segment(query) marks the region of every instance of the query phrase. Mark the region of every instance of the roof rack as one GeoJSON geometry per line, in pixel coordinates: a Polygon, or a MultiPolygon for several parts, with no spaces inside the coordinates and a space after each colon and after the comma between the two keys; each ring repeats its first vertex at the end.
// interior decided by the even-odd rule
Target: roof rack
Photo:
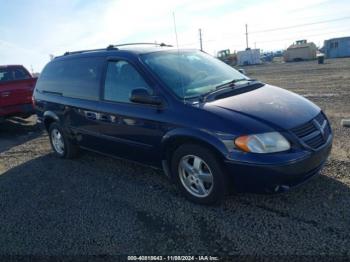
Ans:
{"type": "Polygon", "coordinates": [[[64,56],[69,55],[82,53],[87,52],[102,51],[107,49],[103,48],[101,49],[92,49],[88,50],[72,51],[73,52],[68,51],[64,53],[64,56]]]}
{"type": "Polygon", "coordinates": [[[86,52],[103,51],[108,50],[106,51],[113,50],[118,50],[118,48],[117,47],[135,45],[154,45],[164,47],[172,47],[172,45],[168,45],[164,43],[128,43],[124,43],[126,44],[110,45],[106,48],[94,49],[86,50],[74,51],[70,52],[68,51],[63,54],[63,56],[65,56],[69,55],[82,53],[86,52]]]}
{"type": "Polygon", "coordinates": [[[109,48],[114,48],[123,46],[138,45],[154,45],[164,47],[172,47],[172,45],[168,45],[164,43],[154,43],[144,42],[141,42],[137,43],[129,43],[114,45],[110,45],[106,48],[108,49],[109,48]]]}

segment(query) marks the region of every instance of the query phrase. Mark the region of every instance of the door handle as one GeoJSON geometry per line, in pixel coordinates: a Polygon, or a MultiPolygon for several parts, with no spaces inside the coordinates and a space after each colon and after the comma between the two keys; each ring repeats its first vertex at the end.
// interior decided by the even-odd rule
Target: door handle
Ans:
{"type": "Polygon", "coordinates": [[[97,113],[93,112],[85,111],[85,115],[87,119],[93,120],[97,120],[97,113]]]}
{"type": "Polygon", "coordinates": [[[110,122],[110,117],[109,116],[104,114],[100,114],[99,119],[101,121],[106,122],[110,122]]]}

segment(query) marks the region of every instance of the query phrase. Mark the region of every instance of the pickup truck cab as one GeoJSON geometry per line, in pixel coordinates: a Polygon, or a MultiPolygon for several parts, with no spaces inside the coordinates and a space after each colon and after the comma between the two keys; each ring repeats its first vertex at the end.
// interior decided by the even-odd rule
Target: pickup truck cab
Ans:
{"type": "Polygon", "coordinates": [[[37,79],[32,76],[24,66],[20,65],[6,65],[4,66],[0,66],[0,121],[5,118],[10,116],[14,116],[27,117],[33,114],[32,95],[37,79]]]}

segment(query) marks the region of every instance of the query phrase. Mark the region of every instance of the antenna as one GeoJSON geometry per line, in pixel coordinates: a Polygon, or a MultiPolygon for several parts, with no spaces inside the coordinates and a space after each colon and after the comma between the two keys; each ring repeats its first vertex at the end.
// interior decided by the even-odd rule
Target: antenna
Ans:
{"type": "Polygon", "coordinates": [[[179,47],[178,42],[178,38],[176,25],[175,12],[173,12],[173,18],[174,30],[176,39],[176,43],[178,49],[179,47]]]}
{"type": "Polygon", "coordinates": [[[248,26],[246,23],[245,27],[246,31],[245,35],[246,33],[246,48],[248,49],[249,48],[248,41],[248,26]]]}
{"type": "MultiPolygon", "coordinates": [[[[173,12],[173,18],[174,30],[176,39],[177,53],[178,59],[180,56],[179,49],[178,38],[176,26],[175,12],[173,12]]],[[[185,93],[182,77],[180,73],[179,81],[180,79],[183,95],[183,101],[185,104],[185,93]]],[[[179,59],[177,62],[178,71],[180,71],[179,59]]]]}
{"type": "Polygon", "coordinates": [[[200,50],[203,51],[202,40],[202,31],[203,30],[199,29],[199,34],[200,46],[200,50]]]}

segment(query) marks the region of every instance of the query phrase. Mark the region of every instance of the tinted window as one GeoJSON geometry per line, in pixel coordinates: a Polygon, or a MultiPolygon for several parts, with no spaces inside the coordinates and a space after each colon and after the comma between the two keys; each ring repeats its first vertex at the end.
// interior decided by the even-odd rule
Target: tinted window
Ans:
{"type": "Polygon", "coordinates": [[[61,94],[68,97],[79,98],[93,100],[97,100],[99,96],[99,85],[102,67],[104,58],[100,57],[91,57],[87,58],[70,59],[59,61],[54,61],[48,64],[41,75],[37,85],[37,88],[42,91],[47,91],[61,94]]]}
{"type": "Polygon", "coordinates": [[[104,99],[106,100],[118,102],[130,102],[130,98],[131,92],[134,89],[145,88],[151,95],[152,91],[151,88],[147,84],[142,77],[136,70],[132,65],[125,61],[118,61],[116,62],[109,62],[107,70],[105,83],[104,94],[104,99]]]}
{"type": "Polygon", "coordinates": [[[10,68],[0,68],[0,82],[18,80],[28,79],[31,77],[27,71],[22,68],[8,67],[10,68]]]}

